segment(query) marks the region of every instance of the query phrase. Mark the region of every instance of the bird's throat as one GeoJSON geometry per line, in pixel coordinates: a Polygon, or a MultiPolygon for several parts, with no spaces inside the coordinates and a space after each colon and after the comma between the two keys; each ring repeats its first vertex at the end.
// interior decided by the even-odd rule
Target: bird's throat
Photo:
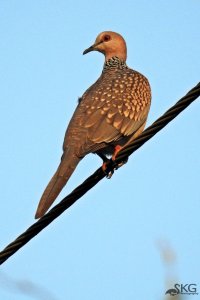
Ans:
{"type": "Polygon", "coordinates": [[[110,59],[106,60],[104,66],[103,71],[104,71],[111,68],[115,68],[124,69],[128,68],[125,61],[120,59],[119,57],[115,56],[111,57],[110,59]]]}

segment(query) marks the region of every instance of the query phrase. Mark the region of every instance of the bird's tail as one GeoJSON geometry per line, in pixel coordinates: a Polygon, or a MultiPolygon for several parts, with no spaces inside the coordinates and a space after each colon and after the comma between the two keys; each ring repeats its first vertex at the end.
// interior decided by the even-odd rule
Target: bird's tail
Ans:
{"type": "Polygon", "coordinates": [[[41,218],[46,212],[52,204],[59,194],[65,185],[75,169],[80,160],[80,158],[79,158],[73,154],[67,153],[69,151],[65,151],[63,155],[61,162],[56,172],[52,178],[44,191],[39,203],[35,216],[36,219],[41,218]]]}

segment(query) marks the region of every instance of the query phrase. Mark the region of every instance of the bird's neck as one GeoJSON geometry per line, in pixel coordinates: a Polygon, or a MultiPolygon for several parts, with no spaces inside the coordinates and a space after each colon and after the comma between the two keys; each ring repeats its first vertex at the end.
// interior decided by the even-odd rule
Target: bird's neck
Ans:
{"type": "Polygon", "coordinates": [[[128,68],[125,61],[123,60],[122,60],[116,56],[114,56],[105,61],[103,69],[103,71],[105,71],[109,69],[124,69],[128,68]]]}

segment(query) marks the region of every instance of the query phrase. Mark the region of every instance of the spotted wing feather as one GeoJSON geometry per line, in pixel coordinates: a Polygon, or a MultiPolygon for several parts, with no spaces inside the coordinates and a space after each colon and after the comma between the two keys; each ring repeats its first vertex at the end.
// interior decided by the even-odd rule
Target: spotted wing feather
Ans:
{"type": "Polygon", "coordinates": [[[137,72],[130,70],[121,79],[119,75],[113,79],[108,87],[105,91],[100,87],[96,87],[92,103],[85,112],[87,117],[85,119],[82,125],[88,130],[88,138],[95,143],[99,143],[104,142],[108,143],[119,140],[124,136],[128,136],[137,131],[146,120],[150,104],[150,90],[148,82],[145,77],[137,72]]]}
{"type": "Polygon", "coordinates": [[[149,109],[151,97],[150,96],[150,87],[147,80],[144,76],[137,72],[127,68],[126,70],[110,71],[105,72],[101,76],[84,94],[71,120],[66,133],[63,147],[64,149],[69,145],[74,148],[78,156],[84,156],[88,153],[104,148],[106,144],[111,144],[115,142],[120,141],[125,137],[131,136],[145,123],[149,109]]]}

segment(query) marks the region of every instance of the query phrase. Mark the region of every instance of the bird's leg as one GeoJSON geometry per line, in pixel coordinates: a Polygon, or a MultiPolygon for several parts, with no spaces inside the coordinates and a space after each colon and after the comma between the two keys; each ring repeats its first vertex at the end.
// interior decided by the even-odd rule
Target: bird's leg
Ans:
{"type": "Polygon", "coordinates": [[[106,157],[107,156],[101,153],[97,153],[97,154],[103,161],[102,169],[106,175],[106,176],[109,180],[112,176],[114,172],[114,168],[110,165],[108,164],[110,164],[110,160],[106,157]]]}
{"type": "Polygon", "coordinates": [[[107,160],[109,161],[103,163],[102,168],[103,172],[105,173],[107,178],[110,179],[114,173],[114,168],[115,170],[114,166],[110,163],[110,160],[107,160]]]}
{"type": "Polygon", "coordinates": [[[114,151],[113,156],[112,154],[112,159],[114,162],[118,153],[122,148],[120,145],[116,145],[114,151]]]}
{"type": "Polygon", "coordinates": [[[98,154],[103,160],[104,162],[102,166],[103,171],[106,173],[107,177],[108,178],[110,179],[114,173],[114,170],[116,170],[122,166],[126,163],[127,163],[128,159],[128,158],[118,163],[115,163],[115,160],[118,153],[122,148],[120,145],[116,145],[114,151],[113,155],[112,156],[112,162],[113,162],[112,164],[108,158],[107,160],[107,157],[101,154],[100,155],[98,154]]]}
{"type": "MultiPolygon", "coordinates": [[[[119,145],[118,144],[115,148],[115,150],[112,156],[112,159],[114,162],[118,153],[123,147],[122,147],[119,145]]],[[[127,158],[115,165],[115,170],[116,170],[121,167],[125,164],[126,164],[128,160],[128,156],[127,158]]]]}

